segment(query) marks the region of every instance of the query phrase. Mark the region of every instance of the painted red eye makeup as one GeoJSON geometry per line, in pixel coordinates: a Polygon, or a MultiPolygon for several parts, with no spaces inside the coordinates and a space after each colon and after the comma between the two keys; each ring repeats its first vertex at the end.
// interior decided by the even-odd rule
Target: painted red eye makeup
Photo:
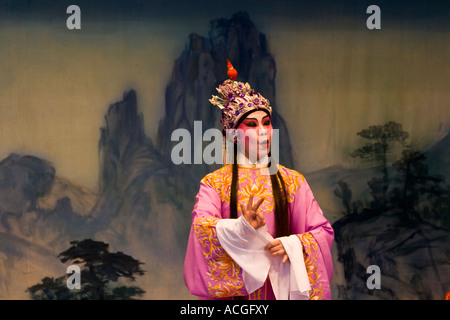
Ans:
{"type": "Polygon", "coordinates": [[[271,125],[271,122],[269,117],[265,117],[263,120],[263,124],[264,126],[268,126],[271,125]]]}

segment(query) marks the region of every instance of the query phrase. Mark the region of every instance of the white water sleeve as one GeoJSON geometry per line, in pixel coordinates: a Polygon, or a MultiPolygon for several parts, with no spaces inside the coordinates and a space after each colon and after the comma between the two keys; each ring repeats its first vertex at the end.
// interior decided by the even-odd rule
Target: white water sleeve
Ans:
{"type": "Polygon", "coordinates": [[[304,300],[309,299],[309,292],[311,288],[303,256],[303,248],[299,238],[295,235],[292,235],[288,237],[283,237],[279,238],[282,243],[285,250],[289,257],[290,266],[289,275],[290,273],[289,286],[289,300],[304,300]]]}
{"type": "Polygon", "coordinates": [[[221,245],[231,257],[243,270],[243,279],[247,292],[251,293],[262,286],[266,280],[271,263],[270,256],[268,252],[263,248],[269,242],[242,217],[235,219],[223,219],[218,222],[216,226],[217,236],[221,245]]]}
{"type": "Polygon", "coordinates": [[[218,238],[223,248],[230,256],[243,270],[243,279],[247,292],[251,293],[261,287],[269,275],[276,299],[285,300],[289,299],[296,300],[309,298],[310,285],[304,262],[302,246],[297,236],[293,235],[292,236],[279,238],[282,243],[290,259],[283,265],[281,256],[273,257],[263,248],[274,239],[267,231],[267,225],[255,230],[242,216],[236,219],[223,219],[218,222],[216,226],[216,230],[218,238]]]}

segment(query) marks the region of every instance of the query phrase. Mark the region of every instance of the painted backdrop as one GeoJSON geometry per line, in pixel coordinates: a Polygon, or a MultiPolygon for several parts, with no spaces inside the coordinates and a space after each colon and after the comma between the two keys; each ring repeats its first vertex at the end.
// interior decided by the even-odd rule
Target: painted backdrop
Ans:
{"type": "MultiPolygon", "coordinates": [[[[336,234],[333,250],[335,273],[332,286],[334,299],[443,299],[450,288],[450,175],[447,168],[450,164],[450,63],[450,4],[444,1],[339,1],[201,1],[74,1],[2,1],[0,12],[0,299],[193,299],[184,286],[182,271],[191,213],[200,179],[219,165],[195,164],[176,165],[171,161],[172,131],[183,127],[193,133],[194,121],[202,121],[202,129],[219,128],[220,112],[207,101],[226,76],[225,58],[230,59],[239,72],[238,81],[248,81],[274,105],[274,126],[280,130],[280,162],[304,174],[336,234]],[[71,264],[80,267],[82,288],[78,290],[66,287],[67,269],[71,264]],[[366,9],[373,3],[380,8],[381,29],[368,29],[366,9]],[[80,7],[80,29],[69,29],[66,24],[73,14],[65,12],[71,3],[80,7]],[[381,276],[377,284],[367,267],[377,266],[381,276]]],[[[196,146],[209,145],[198,138],[196,146]]]]}

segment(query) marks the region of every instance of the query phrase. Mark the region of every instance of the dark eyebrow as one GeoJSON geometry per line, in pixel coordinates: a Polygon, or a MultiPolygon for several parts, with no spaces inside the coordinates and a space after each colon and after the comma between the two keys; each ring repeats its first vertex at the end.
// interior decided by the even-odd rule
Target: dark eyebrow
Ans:
{"type": "MultiPolygon", "coordinates": [[[[242,121],[248,120],[252,120],[257,121],[257,119],[255,118],[250,118],[248,117],[246,118],[242,121]]],[[[264,120],[268,117],[270,116],[268,115],[267,115],[261,119],[264,120]]]]}

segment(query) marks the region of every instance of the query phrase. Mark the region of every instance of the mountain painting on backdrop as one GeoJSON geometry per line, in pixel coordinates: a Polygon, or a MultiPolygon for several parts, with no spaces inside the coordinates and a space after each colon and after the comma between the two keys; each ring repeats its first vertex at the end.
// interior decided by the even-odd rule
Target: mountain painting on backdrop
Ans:
{"type": "MultiPolygon", "coordinates": [[[[165,83],[164,102],[155,128],[146,128],[146,109],[142,103],[140,86],[123,87],[117,94],[123,95],[103,110],[102,124],[93,138],[97,146],[98,188],[88,187],[60,175],[58,166],[41,154],[21,152],[21,148],[2,150],[5,154],[0,163],[0,299],[196,299],[188,293],[183,280],[183,265],[190,225],[190,216],[201,177],[218,168],[221,164],[173,164],[170,153],[177,142],[171,140],[172,131],[179,128],[187,129],[193,136],[194,121],[202,121],[203,129],[220,127],[220,114],[208,101],[226,75],[226,58],[239,70],[238,80],[248,82],[272,102],[274,128],[280,129],[280,163],[304,174],[325,214],[336,230],[333,248],[334,270],[332,293],[334,299],[442,299],[450,289],[450,190],[450,133],[446,132],[431,143],[417,144],[417,133],[406,118],[369,116],[347,134],[346,122],[335,116],[326,129],[319,126],[308,134],[315,137],[315,150],[334,148],[348,160],[306,171],[298,155],[309,148],[307,139],[299,135],[305,127],[291,125],[298,109],[305,108],[302,115],[314,115],[303,105],[289,107],[277,84],[285,83],[278,67],[285,64],[272,50],[273,44],[282,41],[260,31],[247,12],[238,11],[229,18],[211,19],[207,37],[191,32],[182,51],[175,60],[165,83]],[[81,272],[81,291],[71,291],[66,288],[67,266],[77,263],[85,267],[81,272]],[[368,267],[374,265],[381,270],[381,289],[374,289],[367,286],[368,267]],[[321,140],[324,129],[330,134],[321,140]],[[114,258],[117,265],[108,264],[114,258]]],[[[312,85],[319,78],[299,78],[298,88],[305,81],[312,85]]],[[[347,79],[349,97],[358,86],[347,79]]],[[[363,67],[370,68],[371,50],[364,53],[367,60],[363,67]]],[[[308,65],[306,58],[298,57],[302,65],[308,65]]],[[[323,90],[334,90],[344,85],[336,81],[335,88],[323,90]]],[[[356,60],[353,68],[362,65],[356,60]]]]}

